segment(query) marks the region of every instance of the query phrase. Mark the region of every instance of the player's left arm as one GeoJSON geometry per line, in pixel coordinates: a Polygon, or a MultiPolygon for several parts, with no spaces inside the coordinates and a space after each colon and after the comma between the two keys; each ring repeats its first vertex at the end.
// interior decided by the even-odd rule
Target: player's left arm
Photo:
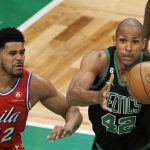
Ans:
{"type": "Polygon", "coordinates": [[[33,75],[31,81],[31,94],[32,92],[31,99],[31,106],[33,106],[38,100],[39,99],[44,106],[55,113],[62,116],[65,120],[65,125],[61,126],[55,126],[51,134],[48,138],[50,142],[52,142],[56,139],[57,139],[70,135],[78,129],[81,124],[83,118],[78,108],[69,106],[64,96],[59,92],[55,89],[55,88],[49,81],[42,77],[38,75],[33,75]]]}

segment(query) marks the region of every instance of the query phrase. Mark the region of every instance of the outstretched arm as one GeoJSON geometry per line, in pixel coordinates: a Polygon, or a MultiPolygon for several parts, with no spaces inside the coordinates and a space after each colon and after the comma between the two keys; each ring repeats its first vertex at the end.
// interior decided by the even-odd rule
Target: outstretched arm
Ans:
{"type": "Polygon", "coordinates": [[[56,126],[53,130],[52,134],[50,135],[48,139],[52,142],[56,139],[57,139],[70,135],[78,129],[81,124],[82,120],[82,116],[77,107],[70,107],[65,98],[62,94],[55,89],[55,88],[49,81],[42,77],[38,75],[33,75],[32,79],[31,80],[31,106],[33,106],[39,99],[43,105],[50,110],[57,114],[62,116],[65,120],[65,122],[64,126],[56,126]]]}
{"type": "Polygon", "coordinates": [[[59,139],[70,135],[76,131],[79,127],[80,125],[80,121],[81,123],[82,119],[81,115],[78,114],[79,110],[78,111],[77,107],[70,107],[66,114],[65,113],[65,118],[66,124],[63,126],[58,126],[56,125],[53,130],[49,137],[48,138],[51,143],[54,143],[52,142],[56,139],[59,139]]]}
{"type": "Polygon", "coordinates": [[[150,0],[148,0],[145,8],[144,20],[143,29],[143,34],[144,38],[146,38],[147,39],[145,49],[148,49],[148,44],[150,36],[150,0]]]}
{"type": "Polygon", "coordinates": [[[94,83],[96,76],[100,76],[102,74],[107,63],[107,58],[105,52],[100,52],[94,51],[96,52],[91,52],[84,56],[82,60],[79,72],[78,72],[72,80],[69,86],[67,93],[67,99],[71,105],[86,106],[97,104],[100,104],[102,108],[106,110],[111,111],[111,109],[107,107],[106,98],[108,92],[109,92],[111,85],[113,81],[113,74],[111,77],[109,81],[108,81],[103,89],[99,91],[96,91],[90,90],[91,85],[94,83]]]}

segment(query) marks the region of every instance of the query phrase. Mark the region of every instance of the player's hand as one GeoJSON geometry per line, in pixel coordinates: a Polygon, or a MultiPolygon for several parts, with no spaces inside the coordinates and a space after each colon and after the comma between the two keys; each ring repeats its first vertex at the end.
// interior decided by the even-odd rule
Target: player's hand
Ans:
{"type": "Polygon", "coordinates": [[[108,94],[113,83],[114,79],[114,74],[111,74],[110,79],[109,79],[107,83],[106,81],[106,85],[101,89],[103,90],[100,90],[100,91],[102,95],[102,99],[100,100],[100,104],[103,109],[109,111],[110,112],[113,110],[111,108],[107,107],[107,102],[106,97],[108,94]]]}
{"type": "Polygon", "coordinates": [[[52,133],[48,136],[48,140],[52,143],[54,142],[54,140],[62,138],[68,136],[72,134],[72,130],[69,128],[65,126],[55,126],[53,129],[52,133]]]}

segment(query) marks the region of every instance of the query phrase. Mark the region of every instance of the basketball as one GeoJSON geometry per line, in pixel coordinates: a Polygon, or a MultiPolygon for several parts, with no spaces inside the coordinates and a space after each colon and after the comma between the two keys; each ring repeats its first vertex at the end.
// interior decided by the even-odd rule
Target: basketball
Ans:
{"type": "Polygon", "coordinates": [[[150,104],[150,61],[146,61],[148,62],[143,62],[136,65],[129,71],[127,79],[127,86],[129,94],[139,102],[143,104],[150,104]]]}

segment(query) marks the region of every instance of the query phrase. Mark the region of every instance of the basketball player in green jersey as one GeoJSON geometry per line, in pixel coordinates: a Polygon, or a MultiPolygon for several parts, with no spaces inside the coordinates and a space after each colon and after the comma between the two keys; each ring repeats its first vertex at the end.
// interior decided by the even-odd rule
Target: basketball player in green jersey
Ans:
{"type": "Polygon", "coordinates": [[[142,150],[143,148],[148,149],[148,145],[150,148],[150,117],[149,119],[150,111],[150,105],[143,105],[139,103],[130,96],[127,89],[126,81],[129,70],[136,64],[140,62],[150,60],[142,51],[145,45],[145,40],[142,35],[143,28],[141,23],[137,20],[132,18],[127,18],[120,23],[117,28],[116,33],[113,37],[114,46],[98,51],[93,51],[88,53],[83,57],[79,71],[72,80],[68,89],[67,96],[68,101],[72,105],[85,106],[89,106],[89,118],[92,124],[93,130],[96,136],[91,150],[142,150]]]}

